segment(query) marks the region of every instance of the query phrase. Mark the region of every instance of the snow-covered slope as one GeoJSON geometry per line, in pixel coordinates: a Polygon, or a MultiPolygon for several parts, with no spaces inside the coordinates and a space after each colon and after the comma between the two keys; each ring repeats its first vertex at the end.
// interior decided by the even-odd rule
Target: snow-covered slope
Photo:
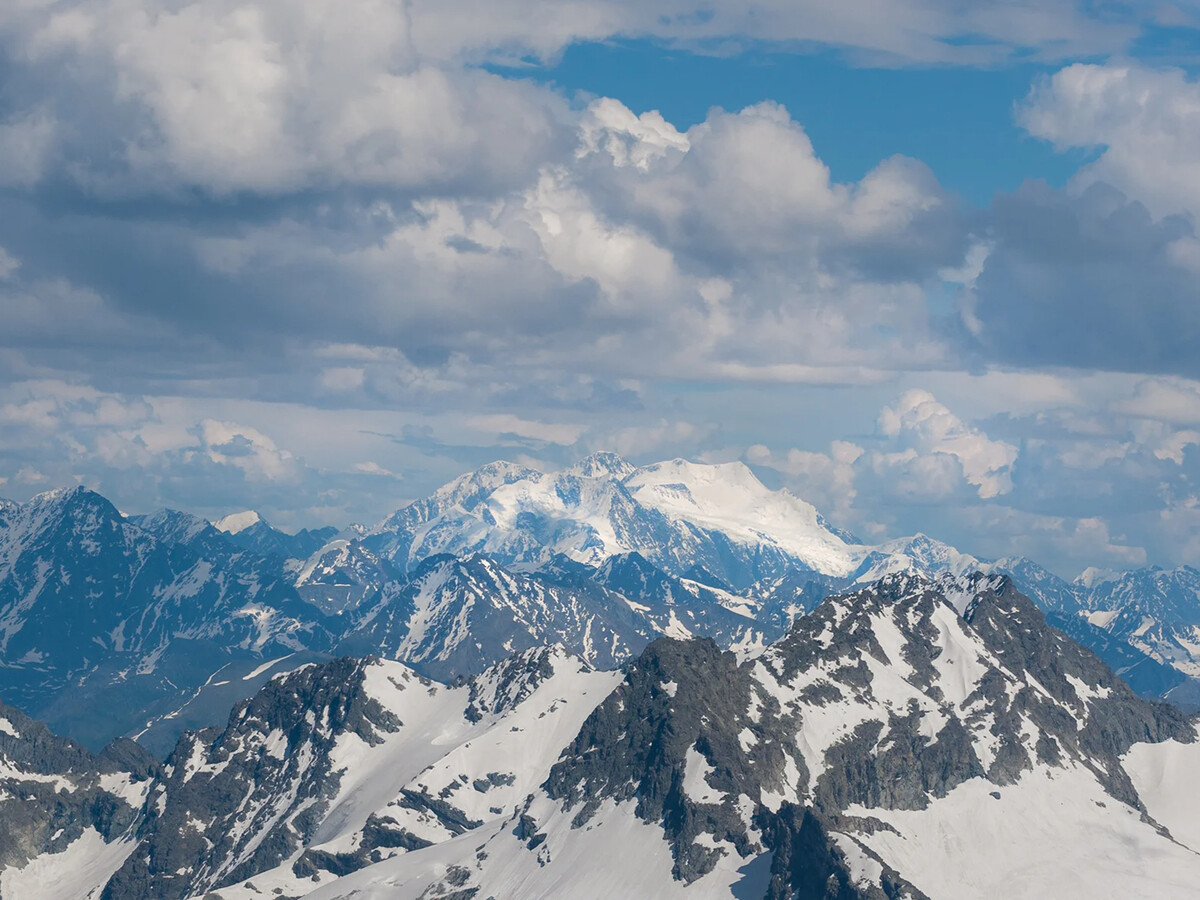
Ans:
{"type": "Polygon", "coordinates": [[[132,742],[122,741],[96,757],[75,743],[51,734],[45,726],[0,703],[0,897],[10,900],[80,900],[99,897],[100,889],[134,849],[141,812],[156,769],[154,762],[132,742]]]}
{"type": "Polygon", "coordinates": [[[280,894],[295,897],[342,875],[393,856],[448,841],[491,822],[504,821],[514,807],[545,778],[558,753],[620,677],[614,673],[595,672],[560,649],[544,648],[514,657],[454,689],[425,679],[399,663],[343,660],[295,671],[272,682],[264,691],[235,710],[227,729],[190,736],[179,745],[150,801],[157,811],[139,846],[108,886],[109,898],[182,898],[220,887],[223,898],[280,894]]]}
{"type": "Polygon", "coordinates": [[[1021,589],[1056,616],[1055,624],[1092,648],[1142,692],[1200,704],[1200,604],[1195,570],[1151,571],[1070,584],[1026,559],[982,561],[922,534],[869,547],[828,526],[811,506],[785,492],[768,491],[742,464],[704,465],[676,460],[638,468],[612,454],[599,454],[553,475],[508,463],[488,465],[403,508],[375,529],[348,529],[330,541],[328,530],[286,536],[255,515],[240,515],[217,527],[175,510],[125,518],[97,494],[75,488],[0,508],[0,696],[95,747],[119,733],[139,734],[164,753],[183,728],[211,724],[266,677],[249,676],[270,660],[312,661],[333,649],[405,660],[425,674],[445,679],[477,673],[515,650],[558,640],[596,666],[619,665],[657,636],[709,636],[744,655],[783,635],[795,617],[812,610],[826,596],[896,574],[1010,573],[1021,589]]]}
{"type": "Polygon", "coordinates": [[[217,530],[230,534],[236,534],[250,527],[263,521],[259,513],[251,509],[229,514],[217,520],[213,524],[217,530]]]}
{"type": "Polygon", "coordinates": [[[745,585],[761,577],[796,567],[834,574],[849,573],[861,552],[825,526],[813,507],[785,492],[768,491],[742,463],[708,466],[678,460],[637,469],[613,454],[598,454],[562,472],[549,474],[508,463],[495,463],[457,479],[428,498],[406,506],[379,525],[367,539],[370,546],[407,569],[430,555],[485,553],[504,563],[537,564],[558,555],[595,566],[612,555],[637,552],[674,575],[699,565],[730,584],[745,585]]]}
{"type": "MultiPolygon", "coordinates": [[[[1007,576],[979,573],[928,578],[903,572],[818,605],[781,640],[742,660],[708,640],[656,639],[623,672],[597,672],[559,648],[528,649],[451,688],[423,678],[399,662],[342,659],[285,673],[234,710],[227,727],[186,736],[146,795],[137,842],[108,881],[80,884],[113,900],[284,897],[429,900],[433,898],[782,897],[894,898],[1191,897],[1200,874],[1196,732],[1177,709],[1139,699],[1093,655],[1053,629],[1007,576]]],[[[36,852],[21,871],[61,872],[36,852]]]]}
{"type": "Polygon", "coordinates": [[[658,511],[672,521],[689,523],[704,533],[723,536],[732,546],[751,548],[763,556],[775,552],[798,561],[815,571],[832,575],[847,575],[862,552],[828,529],[813,506],[784,490],[772,491],[766,488],[743,462],[703,465],[677,459],[636,469],[625,476],[623,482],[638,504],[658,511]]]}
{"type": "MultiPolygon", "coordinates": [[[[1044,625],[1040,613],[1003,578],[978,576],[933,581],[901,575],[860,594],[833,599],[799,622],[791,635],[741,667],[705,642],[658,642],[649,648],[616,691],[592,715],[542,787],[514,816],[513,824],[463,848],[457,860],[395,860],[349,878],[340,896],[409,897],[472,889],[498,897],[612,897],[633,889],[626,875],[642,881],[649,895],[702,897],[817,896],[1008,897],[1189,896],[1200,870],[1200,857],[1174,843],[1141,813],[1139,796],[1121,760],[1137,741],[1174,739],[1172,746],[1190,747],[1195,734],[1176,712],[1138,700],[1096,659],[1044,625]],[[1039,868],[1031,878],[1019,856],[997,848],[1023,847],[1039,868]],[[613,872],[597,859],[630,860],[613,872]]],[[[1189,776],[1175,783],[1195,802],[1197,785],[1189,776]]]]}
{"type": "MultiPolygon", "coordinates": [[[[668,576],[701,584],[729,595],[720,605],[756,619],[758,629],[768,637],[781,635],[796,614],[807,611],[831,593],[897,573],[936,574],[981,571],[1011,574],[1041,606],[1072,616],[1082,607],[1081,590],[1027,559],[982,560],[922,534],[868,546],[829,526],[811,505],[785,491],[770,491],[741,463],[706,465],[677,459],[638,468],[612,453],[599,453],[562,472],[548,473],[501,461],[462,476],[426,498],[407,505],[356,540],[358,546],[396,564],[397,571],[411,571],[429,556],[486,554],[502,566],[553,575],[563,558],[602,570],[609,560],[637,556],[668,576]]],[[[725,638],[722,629],[689,628],[689,633],[725,638]]],[[[339,539],[322,551],[331,557],[341,552],[346,541],[339,539]]],[[[625,591],[629,599],[646,606],[648,597],[625,591]]],[[[666,627],[660,633],[681,634],[666,627]]]]}
{"type": "Polygon", "coordinates": [[[1123,573],[1118,577],[1097,581],[1083,596],[1082,604],[1089,622],[1190,676],[1200,676],[1200,571],[1187,565],[1174,569],[1145,569],[1123,573]]]}

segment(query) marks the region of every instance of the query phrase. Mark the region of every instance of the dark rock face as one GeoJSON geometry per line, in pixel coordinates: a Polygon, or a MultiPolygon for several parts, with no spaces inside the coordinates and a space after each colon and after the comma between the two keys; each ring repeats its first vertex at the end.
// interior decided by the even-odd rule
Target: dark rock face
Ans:
{"type": "MultiPolygon", "coordinates": [[[[618,805],[660,830],[671,849],[672,875],[687,885],[712,875],[722,857],[769,859],[765,898],[922,898],[923,894],[867,847],[867,835],[888,827],[871,810],[922,810],[969,779],[985,778],[999,789],[1035,769],[1087,768],[1113,800],[1146,813],[1119,759],[1136,741],[1195,740],[1193,726],[1176,709],[1139,699],[1100,659],[1048,625],[1042,612],[1003,575],[924,578],[906,573],[831,599],[798,620],[784,639],[744,663],[710,639],[656,639],[627,667],[615,690],[579,711],[583,725],[564,748],[543,784],[512,810],[506,822],[438,876],[427,896],[490,896],[486,865],[492,840],[517,840],[535,867],[551,866],[564,835],[585,843],[597,820],[618,805]]],[[[346,844],[328,844],[322,824],[342,781],[331,752],[340,735],[355,735],[372,748],[405,725],[367,691],[367,660],[340,659],[287,672],[235,708],[226,727],[186,735],[162,768],[129,741],[94,756],[13,711],[0,731],[0,751],[8,765],[29,772],[28,807],[0,805],[0,857],[17,865],[95,828],[105,839],[136,838],[127,859],[103,888],[107,900],[177,900],[212,893],[270,870],[322,883],[484,828],[482,798],[514,784],[514,775],[489,760],[398,787],[346,844]],[[69,803],[54,796],[43,779],[58,774],[74,785],[69,803]],[[104,772],[121,774],[134,804],[103,788],[104,772]]],[[[564,657],[562,650],[531,647],[468,682],[448,707],[455,721],[509,723],[504,717],[538,695],[546,710],[534,722],[581,698],[538,693],[564,657]]],[[[422,698],[436,690],[431,681],[405,673],[422,698]]]]}
{"type": "Polygon", "coordinates": [[[201,519],[171,512],[125,520],[104,497],[81,488],[39,496],[25,504],[9,504],[0,514],[0,649],[8,665],[0,669],[0,697],[95,748],[177,708],[223,666],[243,662],[248,672],[269,653],[279,657],[302,648],[327,650],[333,643],[323,615],[299,598],[281,564],[244,552],[201,519]]]}
{"type": "MultiPolygon", "coordinates": [[[[769,897],[861,897],[924,896],[885,866],[885,888],[855,887],[842,852],[830,840],[818,813],[784,800],[776,810],[763,804],[764,794],[787,790],[784,747],[794,740],[796,718],[782,714],[778,702],[754,680],[750,666],[738,666],[732,654],[721,652],[713,642],[659,639],[629,669],[626,680],[595,712],[546,781],[545,791],[566,809],[578,809],[572,827],[585,827],[604,799],[636,802],[635,813],[645,821],[661,823],[675,854],[674,876],[687,883],[710,873],[723,852],[697,842],[704,834],[746,856],[768,849],[773,855],[769,897]],[[696,801],[686,789],[689,752],[700,755],[709,769],[704,781],[715,792],[711,802],[696,801]],[[743,794],[755,800],[752,826],[747,822],[739,799],[743,794]]],[[[831,767],[856,765],[853,743],[847,743],[830,761],[831,767]]],[[[537,835],[536,822],[522,820],[531,839],[537,835]]],[[[802,759],[792,773],[807,782],[802,759]]]]}
{"type": "Polygon", "coordinates": [[[713,851],[694,843],[695,836],[706,832],[733,843],[742,853],[749,853],[749,840],[737,804],[738,793],[757,794],[764,785],[779,789],[784,770],[778,739],[787,728],[774,714],[770,698],[759,697],[768,706],[765,716],[757,723],[747,714],[758,688],[733,657],[708,640],[682,642],[664,638],[653,642],[629,669],[625,682],[594,712],[545,783],[547,793],[568,808],[583,804],[575,819],[576,826],[585,825],[604,799],[637,800],[637,814],[646,821],[661,822],[675,848],[675,875],[688,883],[710,871],[719,856],[713,851]],[[698,804],[688,797],[684,785],[688,754],[691,747],[714,767],[708,784],[726,792],[718,804],[698,804]],[[742,751],[738,736],[744,728],[762,737],[750,755],[742,751]]]}
{"type": "MultiPolygon", "coordinates": [[[[1139,698],[1094,655],[1047,625],[1043,613],[1004,576],[928,579],[902,574],[852,595],[835,597],[795,623],[790,633],[758,659],[740,665],[710,641],[657,640],[629,667],[625,681],[592,715],[547,780],[545,790],[583,828],[606,799],[635,802],[636,816],[661,824],[674,851],[676,877],[689,882],[711,871],[724,845],[742,856],[768,849],[774,854],[770,897],[921,896],[886,865],[876,884],[853,883],[832,833],[876,827],[845,813],[852,807],[919,810],[970,778],[984,777],[998,785],[1010,784],[1035,765],[1061,767],[1073,762],[1086,765],[1115,800],[1141,808],[1119,759],[1135,741],[1195,740],[1194,728],[1176,709],[1139,698]],[[707,797],[697,799],[685,786],[700,758],[707,797]],[[737,807],[741,794],[754,801],[753,829],[737,807]],[[842,737],[826,735],[830,720],[846,726],[842,737]]],[[[540,825],[531,819],[525,830],[536,834],[540,825]]]]}
{"type": "MultiPolygon", "coordinates": [[[[149,800],[150,808],[160,810],[143,825],[139,846],[106,886],[105,897],[114,900],[129,898],[183,898],[238,881],[279,864],[311,838],[330,797],[336,793],[340,775],[330,769],[329,753],[339,735],[352,733],[372,744],[401,724],[362,690],[364,660],[339,659],[323,665],[306,667],[269,683],[257,696],[236,706],[224,731],[212,729],[184,736],[168,761],[165,774],[149,800]]],[[[321,869],[322,856],[305,863],[321,869]]],[[[343,860],[329,865],[350,865],[343,860]]]]}
{"type": "MultiPolygon", "coordinates": [[[[554,675],[550,648],[541,647],[515,654],[504,661],[492,667],[484,674],[471,680],[469,687],[469,700],[464,714],[468,720],[479,721],[487,715],[498,715],[517,706],[526,699],[547,679],[554,675]]],[[[488,784],[495,784],[501,776],[492,773],[488,775],[488,784]]]]}
{"type": "Polygon", "coordinates": [[[86,829],[93,829],[107,842],[116,841],[135,829],[143,811],[141,798],[158,772],[158,764],[134,743],[123,741],[97,756],[72,741],[53,735],[46,726],[0,703],[0,717],[6,725],[0,729],[0,833],[0,868],[24,866],[29,860],[42,854],[61,852],[81,837],[86,829]]]}
{"type": "MultiPolygon", "coordinates": [[[[297,654],[291,665],[340,653],[396,657],[443,681],[473,675],[515,651],[559,641],[598,667],[620,666],[660,633],[704,635],[740,651],[782,638],[794,619],[814,610],[825,597],[898,562],[933,571],[953,563],[954,550],[921,535],[877,550],[845,578],[825,575],[765,545],[752,549],[639,503],[625,482],[634,470],[627,462],[602,454],[551,480],[564,503],[586,505],[600,497],[614,536],[634,549],[587,566],[556,555],[553,547],[581,523],[530,514],[502,527],[489,519],[492,493],[515,480],[549,478],[515,465],[489,466],[398,512],[375,532],[350,531],[324,547],[329,530],[287,535],[262,522],[231,535],[188,513],[169,510],[124,518],[101,496],[79,488],[0,507],[0,647],[8,664],[0,670],[0,693],[6,700],[96,750],[120,734],[143,734],[158,754],[166,754],[183,728],[218,724],[229,704],[245,697],[262,679],[245,684],[242,677],[267,660],[297,654]],[[444,547],[475,556],[427,556],[444,547]],[[311,554],[307,566],[284,558],[311,554]]],[[[1140,693],[1200,707],[1200,688],[1168,663],[1187,667],[1186,644],[1200,620],[1195,600],[1200,578],[1194,569],[1151,570],[1088,586],[1066,583],[1025,559],[989,564],[990,570],[1011,569],[1017,584],[1057,617],[1052,622],[1095,651],[1140,693]],[[1118,609],[1102,628],[1088,623],[1079,612],[1118,609]],[[1154,623],[1138,634],[1146,616],[1154,623]]]]}
{"type": "Polygon", "coordinates": [[[927,900],[924,894],[909,883],[893,870],[880,862],[883,872],[878,885],[857,885],[846,863],[844,853],[831,841],[827,830],[813,810],[785,802],[777,812],[760,815],[764,844],[772,849],[771,880],[764,900],[883,900],[903,897],[912,900],[927,900]]]}
{"type": "Polygon", "coordinates": [[[989,647],[1000,653],[1007,664],[1024,672],[1044,690],[1035,690],[1031,683],[1017,694],[1014,705],[1042,731],[1040,761],[1056,762],[1060,754],[1081,760],[1096,772],[1108,791],[1124,802],[1137,806],[1137,796],[1118,760],[1135,742],[1174,739],[1186,742],[1196,739],[1194,728],[1174,706],[1140,699],[1099,657],[1047,625],[1044,614],[1006,579],[992,589],[980,593],[965,612],[965,620],[989,647]],[[1081,728],[1078,723],[1079,714],[1085,718],[1081,728]]]}

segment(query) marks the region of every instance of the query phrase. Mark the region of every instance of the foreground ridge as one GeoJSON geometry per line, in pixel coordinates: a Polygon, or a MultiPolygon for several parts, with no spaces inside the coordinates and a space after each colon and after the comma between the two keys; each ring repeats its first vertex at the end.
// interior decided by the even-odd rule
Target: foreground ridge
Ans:
{"type": "MultiPolygon", "coordinates": [[[[739,657],[708,639],[657,638],[622,671],[596,671],[560,647],[529,648],[452,687],[425,678],[399,662],[342,658],[280,675],[233,711],[226,727],[185,735],[165,766],[144,778],[136,826],[97,839],[112,860],[89,889],[108,898],[394,897],[883,897],[1090,896],[1099,890],[1188,897],[1200,872],[1200,829],[1193,820],[1200,750],[1193,725],[1173,707],[1140,699],[1094,655],[1054,629],[1008,577],[981,573],[927,577],[901,572],[860,591],[834,596],[797,621],[787,635],[759,652],[739,657]],[[1001,842],[1019,854],[995,854],[1001,842]]],[[[54,863],[56,851],[47,846],[0,874],[0,889],[54,863]]]]}

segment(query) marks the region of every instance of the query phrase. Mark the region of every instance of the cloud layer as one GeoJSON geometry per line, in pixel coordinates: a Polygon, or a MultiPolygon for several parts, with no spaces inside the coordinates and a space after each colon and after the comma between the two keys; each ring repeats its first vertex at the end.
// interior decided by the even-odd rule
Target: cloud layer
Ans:
{"type": "Polygon", "coordinates": [[[1087,4],[851,4],[632,4],[623,2],[381,3],[102,1],[10,4],[0,15],[6,87],[0,101],[0,489],[13,497],[81,478],[139,510],[165,502],[214,514],[255,504],[286,524],[372,518],[497,455],[553,466],[605,447],[636,457],[743,458],[810,497],[840,523],[874,536],[922,529],[986,554],[1044,548],[1056,565],[1197,561],[1195,471],[1200,450],[1197,150],[1200,88],[1179,69],[1072,61],[1129,52],[1162,10],[1093,16],[1087,4]],[[650,38],[684,53],[835,52],[850,65],[996,65],[1032,59],[1053,67],[1018,104],[1017,122],[1034,138],[1089,157],[1064,189],[1034,181],[972,209],[917,158],[886,156],[852,180],[837,179],[801,121],[769,97],[739,110],[715,108],[689,129],[610,97],[575,96],[522,75],[579,41],[650,38]]]}

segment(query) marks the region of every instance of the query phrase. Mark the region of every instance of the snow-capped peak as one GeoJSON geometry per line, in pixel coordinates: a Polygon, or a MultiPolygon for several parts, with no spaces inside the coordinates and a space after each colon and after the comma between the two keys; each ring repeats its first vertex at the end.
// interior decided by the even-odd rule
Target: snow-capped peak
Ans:
{"type": "Polygon", "coordinates": [[[1119,571],[1100,567],[1090,566],[1085,569],[1072,582],[1089,590],[1102,583],[1117,581],[1124,574],[1119,571]]]}
{"type": "Polygon", "coordinates": [[[578,475],[582,477],[609,477],[624,478],[635,471],[635,467],[616,453],[609,451],[600,451],[586,457],[564,471],[568,473],[578,475]]]}
{"type": "Polygon", "coordinates": [[[27,504],[32,507],[37,507],[62,502],[88,490],[82,484],[69,487],[56,488],[35,494],[27,504]]]}
{"type": "Polygon", "coordinates": [[[771,491],[741,462],[708,465],[677,459],[636,469],[615,453],[596,453],[564,471],[547,473],[510,463],[493,463],[461,477],[388,517],[366,540],[374,551],[409,570],[428,556],[446,552],[460,556],[480,550],[506,565],[537,566],[558,555],[593,566],[612,556],[636,551],[669,573],[679,574],[699,565],[731,584],[748,585],[762,576],[797,568],[839,577],[853,570],[867,549],[849,543],[825,525],[814,507],[786,491],[771,491]]]}
{"type": "Polygon", "coordinates": [[[230,534],[237,534],[265,520],[255,510],[247,510],[227,515],[213,522],[214,527],[223,532],[230,534]]]}
{"type": "Polygon", "coordinates": [[[861,553],[822,525],[816,508],[785,490],[773,491],[764,485],[744,463],[736,462],[708,465],[676,459],[640,468],[625,478],[625,485],[638,502],[674,518],[684,520],[707,530],[720,532],[738,543],[753,545],[769,544],[804,561],[814,569],[832,575],[844,575],[852,570],[861,553]]]}

